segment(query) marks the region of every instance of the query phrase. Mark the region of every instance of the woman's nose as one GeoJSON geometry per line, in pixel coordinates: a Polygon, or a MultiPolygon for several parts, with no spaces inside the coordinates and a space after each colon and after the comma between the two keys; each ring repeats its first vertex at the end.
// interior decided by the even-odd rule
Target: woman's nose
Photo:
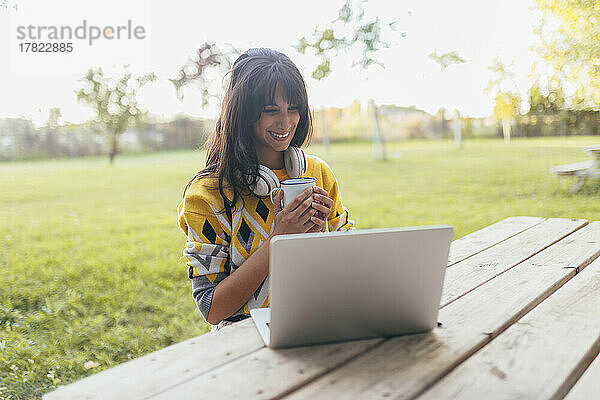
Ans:
{"type": "Polygon", "coordinates": [[[281,112],[280,115],[279,122],[281,126],[281,128],[285,129],[289,128],[290,123],[290,119],[288,113],[286,112],[281,112]]]}

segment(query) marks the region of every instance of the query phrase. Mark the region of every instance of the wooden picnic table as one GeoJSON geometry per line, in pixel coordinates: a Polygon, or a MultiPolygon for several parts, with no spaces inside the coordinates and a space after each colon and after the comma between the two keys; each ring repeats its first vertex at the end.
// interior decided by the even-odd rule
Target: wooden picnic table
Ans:
{"type": "Polygon", "coordinates": [[[45,395],[43,399],[247,399],[251,398],[320,399],[356,398],[361,399],[516,399],[599,399],[600,393],[600,223],[576,219],[511,217],[452,242],[437,327],[429,333],[275,350],[265,347],[250,319],[163,349],[88,377],[45,395]]]}
{"type": "Polygon", "coordinates": [[[592,145],[584,148],[584,151],[589,154],[592,159],[591,160],[556,166],[550,168],[550,172],[560,177],[575,177],[576,181],[571,185],[571,193],[575,193],[581,189],[587,179],[600,179],[600,145],[592,145]]]}

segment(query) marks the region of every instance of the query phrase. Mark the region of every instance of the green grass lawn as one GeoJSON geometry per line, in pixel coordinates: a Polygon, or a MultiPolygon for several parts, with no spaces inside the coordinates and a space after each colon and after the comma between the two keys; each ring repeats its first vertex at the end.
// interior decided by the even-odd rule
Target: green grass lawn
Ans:
{"type": "MultiPolygon", "coordinates": [[[[0,164],[0,398],[37,398],[46,391],[117,364],[202,333],[209,330],[192,300],[185,261],[180,258],[185,238],[177,225],[176,208],[188,179],[204,164],[202,152],[173,152],[156,154],[119,156],[112,168],[105,157],[0,164]]],[[[388,162],[374,162],[370,143],[334,144],[328,154],[317,144],[307,150],[323,158],[333,167],[342,188],[343,198],[359,228],[436,224],[453,224],[457,238],[512,215],[600,219],[600,184],[588,183],[578,194],[569,194],[569,181],[561,181],[547,172],[552,165],[587,160],[582,147],[600,142],[600,137],[513,140],[508,146],[499,140],[465,141],[463,149],[456,149],[451,141],[408,141],[388,144],[388,162]]]]}

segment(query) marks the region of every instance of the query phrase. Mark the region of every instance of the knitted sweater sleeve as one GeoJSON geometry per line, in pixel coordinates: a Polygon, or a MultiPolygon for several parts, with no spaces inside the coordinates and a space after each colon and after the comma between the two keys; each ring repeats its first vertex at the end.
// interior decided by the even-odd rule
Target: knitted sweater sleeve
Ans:
{"type": "Polygon", "coordinates": [[[185,196],[178,208],[179,222],[180,227],[187,236],[187,240],[182,254],[187,259],[188,276],[192,283],[192,295],[198,308],[206,320],[211,307],[214,291],[217,285],[230,274],[229,249],[231,230],[225,217],[199,193],[191,188],[185,196]]]}
{"type": "Polygon", "coordinates": [[[321,175],[323,183],[323,188],[328,192],[329,196],[334,202],[329,216],[327,220],[327,231],[347,231],[355,228],[355,222],[350,218],[348,209],[343,205],[341,193],[338,182],[333,172],[326,162],[319,160],[321,163],[321,175]]]}

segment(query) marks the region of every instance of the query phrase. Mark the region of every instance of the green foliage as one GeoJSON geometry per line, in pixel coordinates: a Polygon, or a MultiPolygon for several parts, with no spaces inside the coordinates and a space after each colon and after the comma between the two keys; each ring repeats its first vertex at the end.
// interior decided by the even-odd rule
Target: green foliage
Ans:
{"type": "Polygon", "coordinates": [[[600,5],[599,1],[581,0],[536,0],[537,7],[542,12],[544,17],[541,24],[536,30],[541,43],[539,51],[554,68],[554,77],[562,82],[567,82],[576,88],[574,97],[571,101],[571,107],[580,108],[592,107],[596,109],[600,108],[600,45],[600,5]]]}
{"type": "Polygon", "coordinates": [[[15,10],[13,11],[18,11],[19,9],[18,4],[16,1],[6,0],[0,0],[0,10],[4,10],[7,11],[11,9],[15,10]]]}
{"type": "Polygon", "coordinates": [[[520,104],[520,100],[519,96],[512,93],[498,92],[495,99],[494,111],[494,115],[499,119],[503,120],[510,119],[514,118],[519,112],[520,104]]]}
{"type": "Polygon", "coordinates": [[[529,109],[526,114],[518,116],[516,122],[516,128],[522,136],[540,136],[563,135],[600,134],[600,112],[592,109],[573,108],[568,106],[567,97],[558,80],[552,79],[549,83],[548,87],[544,87],[537,81],[533,83],[529,91],[529,109]]]}
{"type": "Polygon", "coordinates": [[[540,114],[545,114],[556,113],[565,110],[566,106],[565,96],[561,87],[557,84],[545,93],[538,82],[534,82],[529,91],[529,102],[530,112],[540,114]]]}
{"type": "Polygon", "coordinates": [[[330,61],[328,60],[324,60],[323,62],[318,65],[312,73],[311,75],[314,79],[319,80],[320,80],[326,77],[331,71],[330,61]]]}
{"type": "Polygon", "coordinates": [[[219,94],[212,93],[210,89],[210,80],[207,76],[207,71],[216,70],[221,74],[229,70],[233,66],[233,61],[241,52],[231,46],[229,50],[222,50],[214,44],[206,42],[197,49],[196,54],[180,67],[177,78],[168,79],[174,85],[178,99],[183,100],[183,89],[188,85],[194,83],[199,87],[203,101],[202,106],[207,106],[211,98],[219,98],[219,94]]]}
{"type": "Polygon", "coordinates": [[[156,79],[155,73],[151,73],[138,77],[133,77],[128,70],[128,66],[125,66],[125,71],[122,76],[115,78],[105,75],[101,67],[89,69],[85,76],[80,80],[84,86],[76,91],[77,99],[93,108],[96,113],[96,120],[103,125],[111,141],[110,162],[112,163],[114,158],[118,151],[118,136],[124,132],[131,125],[141,122],[145,112],[138,106],[137,93],[140,88],[156,79]]]}
{"type": "Polygon", "coordinates": [[[519,115],[521,102],[520,97],[515,80],[515,75],[513,69],[514,61],[509,65],[504,64],[500,58],[495,58],[492,64],[488,69],[492,72],[493,76],[490,80],[484,92],[490,95],[494,96],[494,114],[498,120],[502,121],[502,129],[505,140],[510,141],[511,133],[511,122],[519,115]]]}
{"type": "MultiPolygon", "coordinates": [[[[0,258],[0,398],[39,398],[44,392],[141,355],[208,331],[193,301],[182,251],[185,238],[177,225],[176,208],[188,179],[203,165],[203,153],[187,151],[144,155],[122,155],[111,169],[100,158],[72,159],[0,164],[0,258]]],[[[346,204],[360,229],[368,228],[448,223],[456,227],[456,238],[510,216],[522,215],[600,220],[599,184],[588,184],[576,196],[568,192],[570,182],[559,180],[548,172],[549,166],[585,160],[583,147],[597,142],[597,137],[517,139],[509,147],[496,140],[469,140],[459,151],[450,140],[388,142],[388,162],[374,162],[370,143],[349,143],[332,145],[329,154],[319,145],[309,146],[308,152],[326,159],[337,175],[346,204]]]]}
{"type": "Polygon", "coordinates": [[[449,66],[453,64],[459,64],[467,62],[467,61],[459,55],[457,51],[455,51],[439,54],[435,51],[431,53],[430,52],[429,57],[438,63],[443,71],[449,66]]]}
{"type": "MultiPolygon", "coordinates": [[[[385,37],[392,36],[397,30],[397,21],[384,22],[378,17],[369,18],[365,17],[365,11],[363,5],[364,1],[357,1],[347,0],[338,11],[338,15],[329,26],[322,28],[315,28],[311,38],[302,37],[294,47],[302,54],[306,53],[307,49],[312,49],[315,55],[320,56],[321,62],[315,68],[311,76],[317,80],[327,77],[331,72],[331,59],[338,55],[340,51],[348,51],[352,49],[359,49],[363,56],[352,64],[365,69],[374,64],[384,66],[381,62],[376,59],[375,55],[379,50],[390,47],[390,41],[385,37]]],[[[399,35],[404,38],[407,34],[403,32],[399,35]]]]}
{"type": "Polygon", "coordinates": [[[520,98],[515,80],[515,74],[513,70],[514,65],[514,61],[508,65],[502,62],[501,58],[495,58],[492,63],[488,68],[493,75],[484,91],[487,95],[492,95],[495,101],[494,112],[495,116],[499,119],[509,120],[514,118],[519,113],[520,105],[520,98]]]}

